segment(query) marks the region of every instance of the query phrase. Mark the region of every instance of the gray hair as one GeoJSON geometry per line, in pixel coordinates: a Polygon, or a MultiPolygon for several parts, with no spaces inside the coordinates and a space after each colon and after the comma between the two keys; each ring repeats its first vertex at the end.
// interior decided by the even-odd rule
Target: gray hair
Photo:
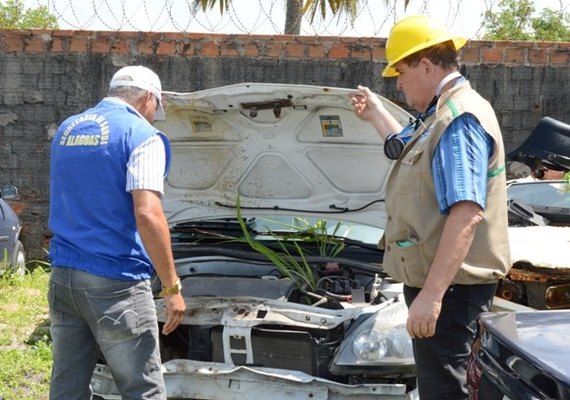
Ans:
{"type": "Polygon", "coordinates": [[[118,97],[124,100],[130,104],[134,104],[149,91],[135,87],[129,86],[120,86],[118,87],[110,88],[108,92],[108,96],[118,97]]]}

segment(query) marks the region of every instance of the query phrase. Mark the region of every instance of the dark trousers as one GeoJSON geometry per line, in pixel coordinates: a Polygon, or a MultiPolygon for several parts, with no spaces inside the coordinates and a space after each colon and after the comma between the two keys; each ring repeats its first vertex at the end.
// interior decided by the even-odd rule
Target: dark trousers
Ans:
{"type": "MultiPolygon", "coordinates": [[[[466,379],[466,370],[468,358],[476,333],[477,316],[481,313],[490,309],[497,284],[480,284],[478,285],[450,285],[443,298],[441,314],[437,322],[435,336],[428,338],[413,339],[414,352],[417,369],[417,380],[419,393],[421,400],[459,400],[468,398],[466,379]]],[[[408,308],[421,289],[404,286],[404,295],[408,308]]]]}

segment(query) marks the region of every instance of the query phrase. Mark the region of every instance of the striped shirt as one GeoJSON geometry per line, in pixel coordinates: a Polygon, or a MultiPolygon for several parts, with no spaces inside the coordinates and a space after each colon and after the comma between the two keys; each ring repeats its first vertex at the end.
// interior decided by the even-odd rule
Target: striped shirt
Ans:
{"type": "Polygon", "coordinates": [[[459,201],[471,201],[476,203],[484,210],[486,206],[486,194],[488,162],[493,152],[493,141],[491,137],[482,127],[474,116],[470,114],[462,114],[451,123],[442,136],[436,148],[432,161],[432,171],[439,208],[441,214],[448,214],[451,207],[459,201]]]}
{"type": "Polygon", "coordinates": [[[162,195],[164,194],[164,182],[166,163],[166,159],[164,143],[158,135],[154,135],[136,148],[132,153],[127,164],[127,170],[126,191],[141,190],[150,190],[158,192],[162,195]]]}

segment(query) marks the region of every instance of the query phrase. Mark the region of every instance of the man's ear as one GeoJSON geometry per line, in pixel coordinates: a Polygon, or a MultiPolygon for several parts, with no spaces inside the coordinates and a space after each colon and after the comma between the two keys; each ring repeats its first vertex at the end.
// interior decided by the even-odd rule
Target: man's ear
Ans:
{"type": "Polygon", "coordinates": [[[420,60],[420,64],[421,68],[423,68],[427,75],[428,74],[432,72],[435,66],[431,60],[428,58],[424,57],[420,60]]]}

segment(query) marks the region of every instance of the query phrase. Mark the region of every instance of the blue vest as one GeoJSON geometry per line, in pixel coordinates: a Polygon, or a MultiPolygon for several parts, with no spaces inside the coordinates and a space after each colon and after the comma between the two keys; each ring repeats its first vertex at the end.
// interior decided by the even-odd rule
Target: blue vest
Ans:
{"type": "Polygon", "coordinates": [[[78,115],[72,116],[62,123],[53,139],[51,147],[51,164],[49,229],[53,234],[50,244],[49,258],[53,267],[66,267],[75,268],[95,275],[124,280],[138,280],[151,278],[153,268],[136,228],[132,195],[126,191],[127,163],[132,152],[141,144],[154,135],[160,135],[165,145],[167,165],[155,167],[168,169],[170,158],[170,149],[167,138],[125,103],[117,99],[107,98],[92,108],[78,115]]]}

